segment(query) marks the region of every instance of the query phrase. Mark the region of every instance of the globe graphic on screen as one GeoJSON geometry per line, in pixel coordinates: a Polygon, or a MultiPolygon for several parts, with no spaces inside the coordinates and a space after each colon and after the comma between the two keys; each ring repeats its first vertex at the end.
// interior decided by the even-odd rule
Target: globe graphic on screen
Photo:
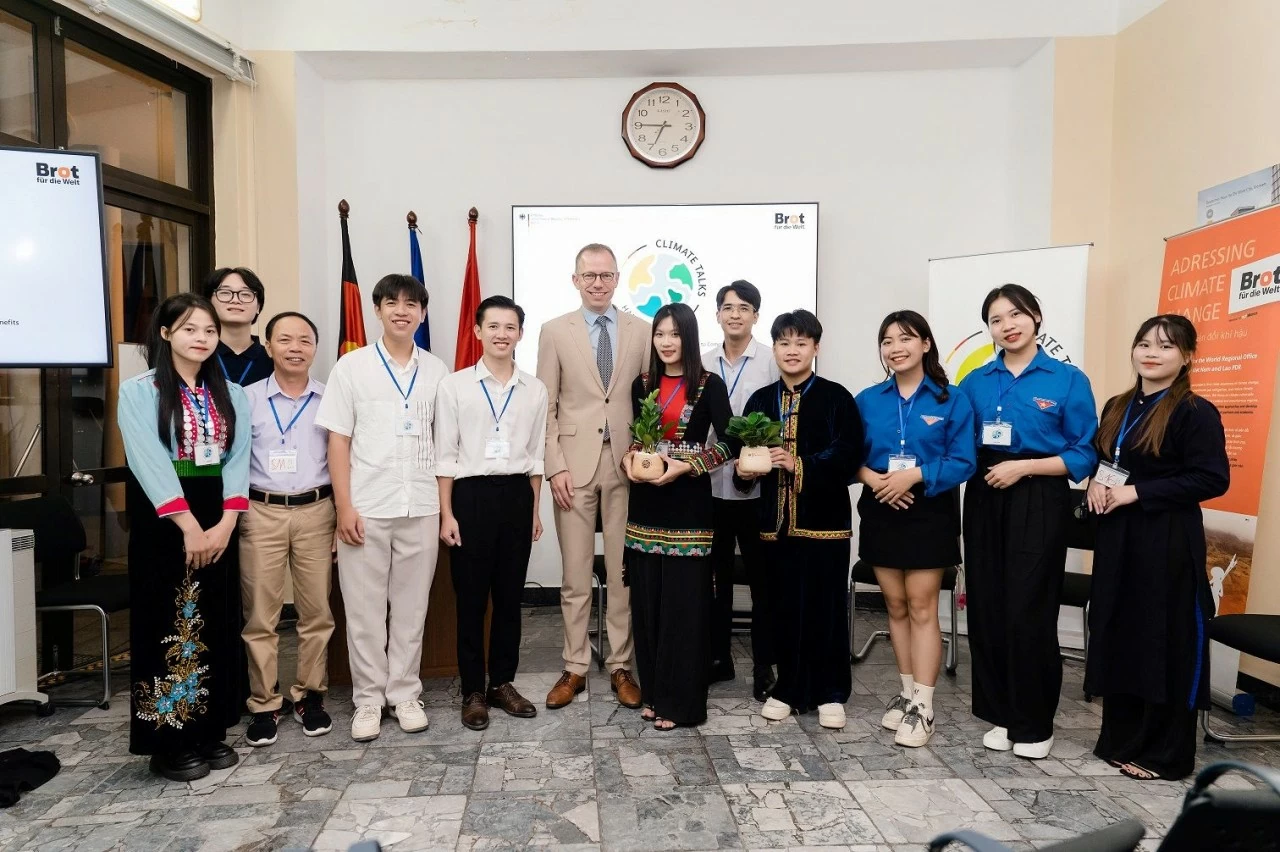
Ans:
{"type": "Polygon", "coordinates": [[[684,257],[677,253],[655,249],[651,249],[630,257],[623,273],[623,277],[630,300],[636,311],[651,320],[664,304],[690,301],[694,294],[693,275],[684,257]]]}

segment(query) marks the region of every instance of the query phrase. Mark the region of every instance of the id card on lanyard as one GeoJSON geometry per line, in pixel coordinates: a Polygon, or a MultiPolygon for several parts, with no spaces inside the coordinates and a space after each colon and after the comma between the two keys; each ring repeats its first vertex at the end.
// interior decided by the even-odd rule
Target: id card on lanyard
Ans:
{"type": "Polygon", "coordinates": [[[481,377],[480,385],[488,404],[494,419],[494,435],[486,437],[484,456],[485,460],[505,460],[510,458],[511,452],[511,443],[501,432],[501,420],[509,405],[516,386],[514,383],[508,391],[504,403],[500,412],[496,409],[492,397],[481,377]]]}
{"type": "Polygon", "coordinates": [[[1119,466],[1121,449],[1124,439],[1150,409],[1167,393],[1167,388],[1154,395],[1150,402],[1136,417],[1130,420],[1136,396],[1130,400],[1121,428],[1116,436],[1112,461],[1100,460],[1093,479],[1107,488],[1124,487],[1131,472],[1119,466]]]}
{"type": "Polygon", "coordinates": [[[1002,416],[1004,397],[1021,376],[1013,379],[1006,388],[1003,379],[1003,371],[996,371],[997,381],[999,388],[995,420],[991,421],[984,421],[982,425],[982,444],[986,446],[1007,447],[1012,446],[1013,430],[1013,424],[1004,420],[1002,416]]]}
{"type": "Polygon", "coordinates": [[[905,427],[910,417],[915,402],[924,386],[922,381],[909,400],[905,417],[903,413],[903,401],[900,395],[896,394],[898,403],[897,408],[899,427],[899,453],[889,455],[887,470],[893,472],[915,468],[918,462],[916,456],[906,453],[906,444],[905,427]]]}
{"type": "Polygon", "coordinates": [[[420,368],[416,365],[407,390],[403,389],[391,368],[387,359],[382,353],[380,344],[375,343],[375,348],[389,377],[404,401],[403,410],[394,419],[394,436],[419,436],[421,432],[421,425],[416,417],[411,413],[409,399],[413,391],[420,368]]]}
{"type": "Polygon", "coordinates": [[[212,420],[212,403],[206,387],[202,383],[194,394],[187,388],[183,386],[183,392],[191,403],[197,414],[197,427],[198,438],[193,447],[194,464],[198,467],[214,465],[220,462],[220,449],[216,442],[212,420]],[[205,395],[202,403],[200,394],[205,395]]]}
{"type": "Polygon", "coordinates": [[[292,418],[287,425],[283,425],[275,406],[273,398],[269,398],[268,402],[280,434],[280,448],[269,450],[268,457],[268,467],[270,473],[298,473],[298,451],[296,447],[290,449],[285,447],[286,443],[286,435],[292,431],[294,426],[314,397],[314,391],[309,393],[305,401],[295,412],[292,418]]]}

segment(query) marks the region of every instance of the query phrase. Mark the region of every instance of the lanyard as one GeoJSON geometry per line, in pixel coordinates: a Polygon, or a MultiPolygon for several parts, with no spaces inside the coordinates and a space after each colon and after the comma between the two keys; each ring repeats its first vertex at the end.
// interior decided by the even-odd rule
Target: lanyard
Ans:
{"type": "Polygon", "coordinates": [[[668,398],[665,403],[661,404],[660,413],[664,413],[667,408],[684,385],[684,379],[682,378],[677,384],[668,398]]]}
{"type": "Polygon", "coordinates": [[[196,410],[200,423],[204,425],[201,431],[207,440],[212,440],[213,436],[212,413],[211,414],[212,405],[208,395],[208,390],[201,384],[198,388],[198,392],[193,394],[187,387],[183,387],[183,392],[196,410]],[[200,399],[200,392],[206,397],[203,405],[200,399]]]}
{"type": "Polygon", "coordinates": [[[409,409],[409,398],[416,383],[419,368],[415,366],[414,372],[411,379],[408,390],[402,389],[386,358],[383,354],[379,344],[375,344],[375,350],[377,351],[387,373],[398,391],[404,400],[404,407],[406,411],[409,409]]]}
{"type": "Polygon", "coordinates": [[[899,424],[900,451],[905,455],[905,423],[909,418],[915,402],[924,386],[923,380],[907,401],[908,402],[905,419],[903,413],[903,400],[899,394],[897,394],[898,404],[897,408],[899,424]]]}
{"type": "MultiPolygon", "coordinates": [[[[778,391],[778,406],[780,417],[784,420],[794,415],[804,394],[812,387],[816,374],[808,379],[803,387],[798,392],[798,396],[792,403],[788,409],[784,411],[782,405],[782,397],[784,382],[780,380],[778,391]]],[[[795,395],[797,391],[792,391],[788,393],[795,395]]]]}
{"type": "Polygon", "coordinates": [[[996,416],[996,422],[1002,422],[1001,418],[1001,414],[1003,410],[1003,400],[1008,391],[1021,379],[1025,372],[1016,377],[1015,376],[1006,388],[1004,382],[1004,377],[1005,371],[997,370],[996,372],[999,394],[997,399],[996,416]]]}
{"type": "MultiPolygon", "coordinates": [[[[252,359],[246,365],[239,378],[235,383],[243,385],[244,381],[247,377],[253,366],[252,359]]],[[[221,354],[217,355],[219,364],[226,380],[232,382],[231,378],[221,354]]]]}
{"type": "Polygon", "coordinates": [[[1134,404],[1137,399],[1137,394],[1131,399],[1126,410],[1125,420],[1122,424],[1117,436],[1113,456],[1114,463],[1118,466],[1122,444],[1128,433],[1135,427],[1145,414],[1152,407],[1166,394],[1168,389],[1165,389],[1154,395],[1150,401],[1150,405],[1146,406],[1131,423],[1128,418],[1132,412],[1134,404]]]}
{"type": "Polygon", "coordinates": [[[492,398],[482,378],[480,384],[495,420],[495,432],[500,431],[500,422],[510,402],[516,386],[514,383],[508,391],[501,412],[497,412],[492,398]]]}
{"type": "Polygon", "coordinates": [[[285,435],[291,430],[298,420],[315,395],[314,391],[309,393],[306,399],[303,403],[296,411],[287,426],[282,426],[273,398],[269,398],[268,402],[281,435],[281,444],[285,444],[285,435]]]}
{"type": "MultiPolygon", "coordinates": [[[[743,355],[742,363],[729,390],[729,396],[732,397],[750,359],[750,356],[743,355]]],[[[728,384],[727,377],[725,373],[725,360],[722,356],[718,356],[720,368],[720,373],[724,382],[728,384]]]]}

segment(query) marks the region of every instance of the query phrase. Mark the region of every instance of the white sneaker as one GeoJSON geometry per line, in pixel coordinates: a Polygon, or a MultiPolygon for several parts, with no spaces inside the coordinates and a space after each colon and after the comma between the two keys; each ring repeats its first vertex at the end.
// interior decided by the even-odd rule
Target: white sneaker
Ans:
{"type": "Polygon", "coordinates": [[[838,703],[826,703],[818,706],[818,714],[819,724],[823,727],[831,729],[840,729],[844,727],[846,723],[846,716],[844,706],[838,703]]]}
{"type": "Polygon", "coordinates": [[[923,716],[921,705],[912,705],[905,716],[895,735],[895,743],[907,747],[922,747],[929,742],[935,729],[934,719],[923,716]]]}
{"type": "Polygon", "coordinates": [[[382,708],[374,705],[362,705],[357,708],[351,723],[351,738],[358,742],[366,742],[377,738],[380,733],[380,724],[382,708]]]}
{"type": "Polygon", "coordinates": [[[791,706],[771,697],[764,702],[760,712],[763,718],[773,721],[781,721],[787,719],[791,714],[792,710],[791,706]]]}
{"type": "Polygon", "coordinates": [[[907,711],[911,705],[909,700],[899,693],[888,703],[886,712],[882,715],[881,724],[886,730],[896,731],[901,723],[907,711]]]}
{"type": "Polygon", "coordinates": [[[995,727],[983,736],[983,744],[986,748],[997,751],[1009,751],[1015,747],[1008,737],[1008,729],[1004,727],[995,727]]]}
{"type": "Polygon", "coordinates": [[[409,733],[417,732],[427,729],[429,722],[424,710],[424,703],[415,699],[398,703],[390,709],[390,714],[398,720],[402,731],[409,733]]]}
{"type": "Polygon", "coordinates": [[[1054,743],[1054,737],[1050,736],[1047,740],[1035,743],[1017,743],[1013,745],[1013,753],[1017,756],[1030,759],[1043,759],[1048,756],[1054,743]]]}

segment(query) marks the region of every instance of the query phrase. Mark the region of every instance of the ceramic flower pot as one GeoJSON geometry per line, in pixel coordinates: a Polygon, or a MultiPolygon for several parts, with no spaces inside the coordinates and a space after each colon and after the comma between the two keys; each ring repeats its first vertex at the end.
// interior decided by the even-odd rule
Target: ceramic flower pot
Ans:
{"type": "Polygon", "coordinates": [[[772,467],[769,447],[742,447],[738,458],[741,470],[746,473],[768,473],[772,467]]]}
{"type": "Polygon", "coordinates": [[[632,458],[631,468],[633,477],[638,480],[645,481],[652,481],[661,477],[665,471],[665,463],[659,454],[641,451],[637,451],[632,458]]]}

